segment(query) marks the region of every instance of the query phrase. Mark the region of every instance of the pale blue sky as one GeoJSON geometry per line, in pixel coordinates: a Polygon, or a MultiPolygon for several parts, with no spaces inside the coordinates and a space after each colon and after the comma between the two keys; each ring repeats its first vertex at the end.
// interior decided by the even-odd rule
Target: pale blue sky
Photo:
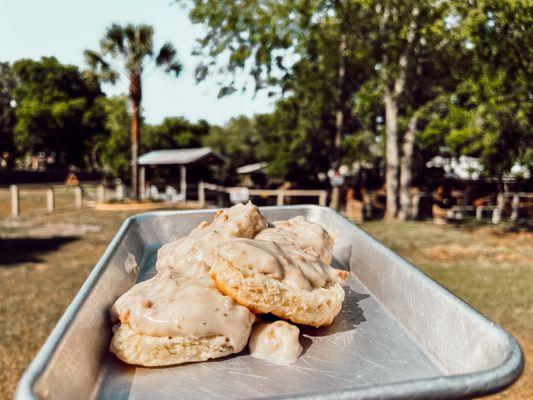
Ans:
{"type": "MultiPolygon", "coordinates": [[[[260,93],[254,98],[252,93],[237,93],[222,99],[217,99],[218,88],[215,77],[199,84],[195,83],[193,74],[197,59],[190,54],[196,39],[202,31],[201,26],[195,26],[189,21],[186,10],[168,0],[93,0],[89,1],[71,0],[0,0],[0,61],[14,61],[21,58],[38,58],[48,55],[56,56],[61,62],[83,66],[83,49],[97,49],[99,40],[110,23],[147,23],[154,26],[158,45],[170,40],[178,50],[178,55],[185,68],[178,80],[157,70],[145,79],[143,105],[147,122],[158,123],[166,116],[182,115],[194,121],[203,118],[212,123],[224,123],[231,117],[243,114],[249,115],[270,111],[274,106],[265,93],[260,93]]],[[[127,87],[124,81],[113,87],[105,85],[104,90],[109,94],[125,92],[127,87]]]]}

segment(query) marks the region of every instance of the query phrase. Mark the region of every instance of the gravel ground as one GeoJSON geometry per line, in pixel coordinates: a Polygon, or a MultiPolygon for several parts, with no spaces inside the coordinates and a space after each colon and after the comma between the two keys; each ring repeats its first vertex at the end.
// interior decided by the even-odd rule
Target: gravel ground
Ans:
{"type": "MultiPolygon", "coordinates": [[[[49,215],[23,215],[19,220],[0,219],[0,291],[2,298],[0,306],[0,398],[10,398],[19,378],[104,250],[124,219],[136,212],[107,212],[84,209],[60,212],[49,215]]],[[[463,226],[436,226],[429,222],[396,223],[377,221],[363,224],[363,228],[390,246],[434,278],[494,320],[508,329],[519,338],[528,359],[533,359],[533,251],[531,246],[533,235],[530,231],[509,232],[503,227],[467,225],[463,226]]],[[[498,395],[497,398],[522,399],[533,398],[533,375],[531,364],[527,364],[525,373],[513,387],[498,395]]]]}

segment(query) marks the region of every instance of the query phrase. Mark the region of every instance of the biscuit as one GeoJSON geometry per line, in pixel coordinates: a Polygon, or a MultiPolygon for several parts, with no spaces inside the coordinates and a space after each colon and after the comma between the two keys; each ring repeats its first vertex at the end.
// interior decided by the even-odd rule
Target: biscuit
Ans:
{"type": "Polygon", "coordinates": [[[217,358],[233,354],[235,350],[230,343],[229,338],[219,335],[195,339],[178,336],[150,336],[134,332],[128,325],[122,324],[114,326],[114,335],[110,347],[110,351],[116,355],[120,360],[130,364],[152,367],[157,366],[164,366],[192,362],[204,361],[210,359],[217,358]]]}
{"type": "Polygon", "coordinates": [[[340,312],[345,293],[340,284],[347,279],[348,273],[324,265],[317,257],[287,245],[282,245],[267,241],[236,239],[220,247],[218,256],[211,270],[211,274],[220,292],[231,297],[238,303],[258,314],[270,313],[293,322],[316,327],[330,325],[335,317],[340,312]]]}
{"type": "Polygon", "coordinates": [[[153,277],[135,285],[115,302],[111,309],[111,313],[115,326],[111,349],[119,358],[128,363],[149,366],[158,366],[205,360],[239,352],[246,346],[255,317],[253,313],[216,289],[212,280],[200,280],[180,276],[179,272],[166,268],[161,270],[153,277]]]}

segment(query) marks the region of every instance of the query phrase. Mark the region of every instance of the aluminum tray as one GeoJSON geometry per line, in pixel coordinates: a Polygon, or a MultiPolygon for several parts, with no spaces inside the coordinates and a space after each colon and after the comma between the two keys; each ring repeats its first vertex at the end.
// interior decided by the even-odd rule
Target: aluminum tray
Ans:
{"type": "Polygon", "coordinates": [[[266,207],[262,209],[269,220],[284,219],[299,215],[320,223],[338,238],[333,252],[338,265],[352,271],[343,310],[331,327],[318,329],[303,328],[304,355],[289,367],[274,366],[244,354],[206,362],[166,368],[133,368],[118,362],[108,351],[111,329],[108,314],[108,307],[137,280],[143,280],[152,275],[156,252],[160,245],[187,233],[201,221],[212,217],[215,210],[154,212],[131,217],[123,225],[19,383],[15,399],[41,398],[46,399],[142,399],[265,398],[366,399],[465,398],[496,392],[511,384],[523,370],[523,355],[515,339],[500,327],[491,322],[397,255],[331,209],[314,206],[266,207]],[[127,273],[124,266],[134,256],[141,269],[138,277],[127,273]]]}

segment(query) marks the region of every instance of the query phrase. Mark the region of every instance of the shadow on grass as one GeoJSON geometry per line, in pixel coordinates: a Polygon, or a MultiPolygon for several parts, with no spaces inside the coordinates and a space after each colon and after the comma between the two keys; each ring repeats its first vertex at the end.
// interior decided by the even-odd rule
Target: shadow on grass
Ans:
{"type": "Polygon", "coordinates": [[[41,262],[42,260],[41,256],[46,253],[52,252],[57,250],[66,244],[81,239],[77,236],[55,236],[57,237],[43,238],[0,238],[0,268],[14,264],[29,262],[41,262]]]}
{"type": "MultiPolygon", "coordinates": [[[[486,218],[482,220],[478,220],[471,217],[469,217],[462,219],[450,219],[440,226],[460,229],[468,231],[472,231],[486,227],[498,229],[503,233],[526,232],[533,232],[533,218],[522,218],[516,221],[510,221],[508,217],[503,218],[499,224],[493,224],[490,218],[486,218]]],[[[431,221],[429,218],[424,221],[431,221]]],[[[416,220],[420,222],[424,220],[416,220]]]]}

